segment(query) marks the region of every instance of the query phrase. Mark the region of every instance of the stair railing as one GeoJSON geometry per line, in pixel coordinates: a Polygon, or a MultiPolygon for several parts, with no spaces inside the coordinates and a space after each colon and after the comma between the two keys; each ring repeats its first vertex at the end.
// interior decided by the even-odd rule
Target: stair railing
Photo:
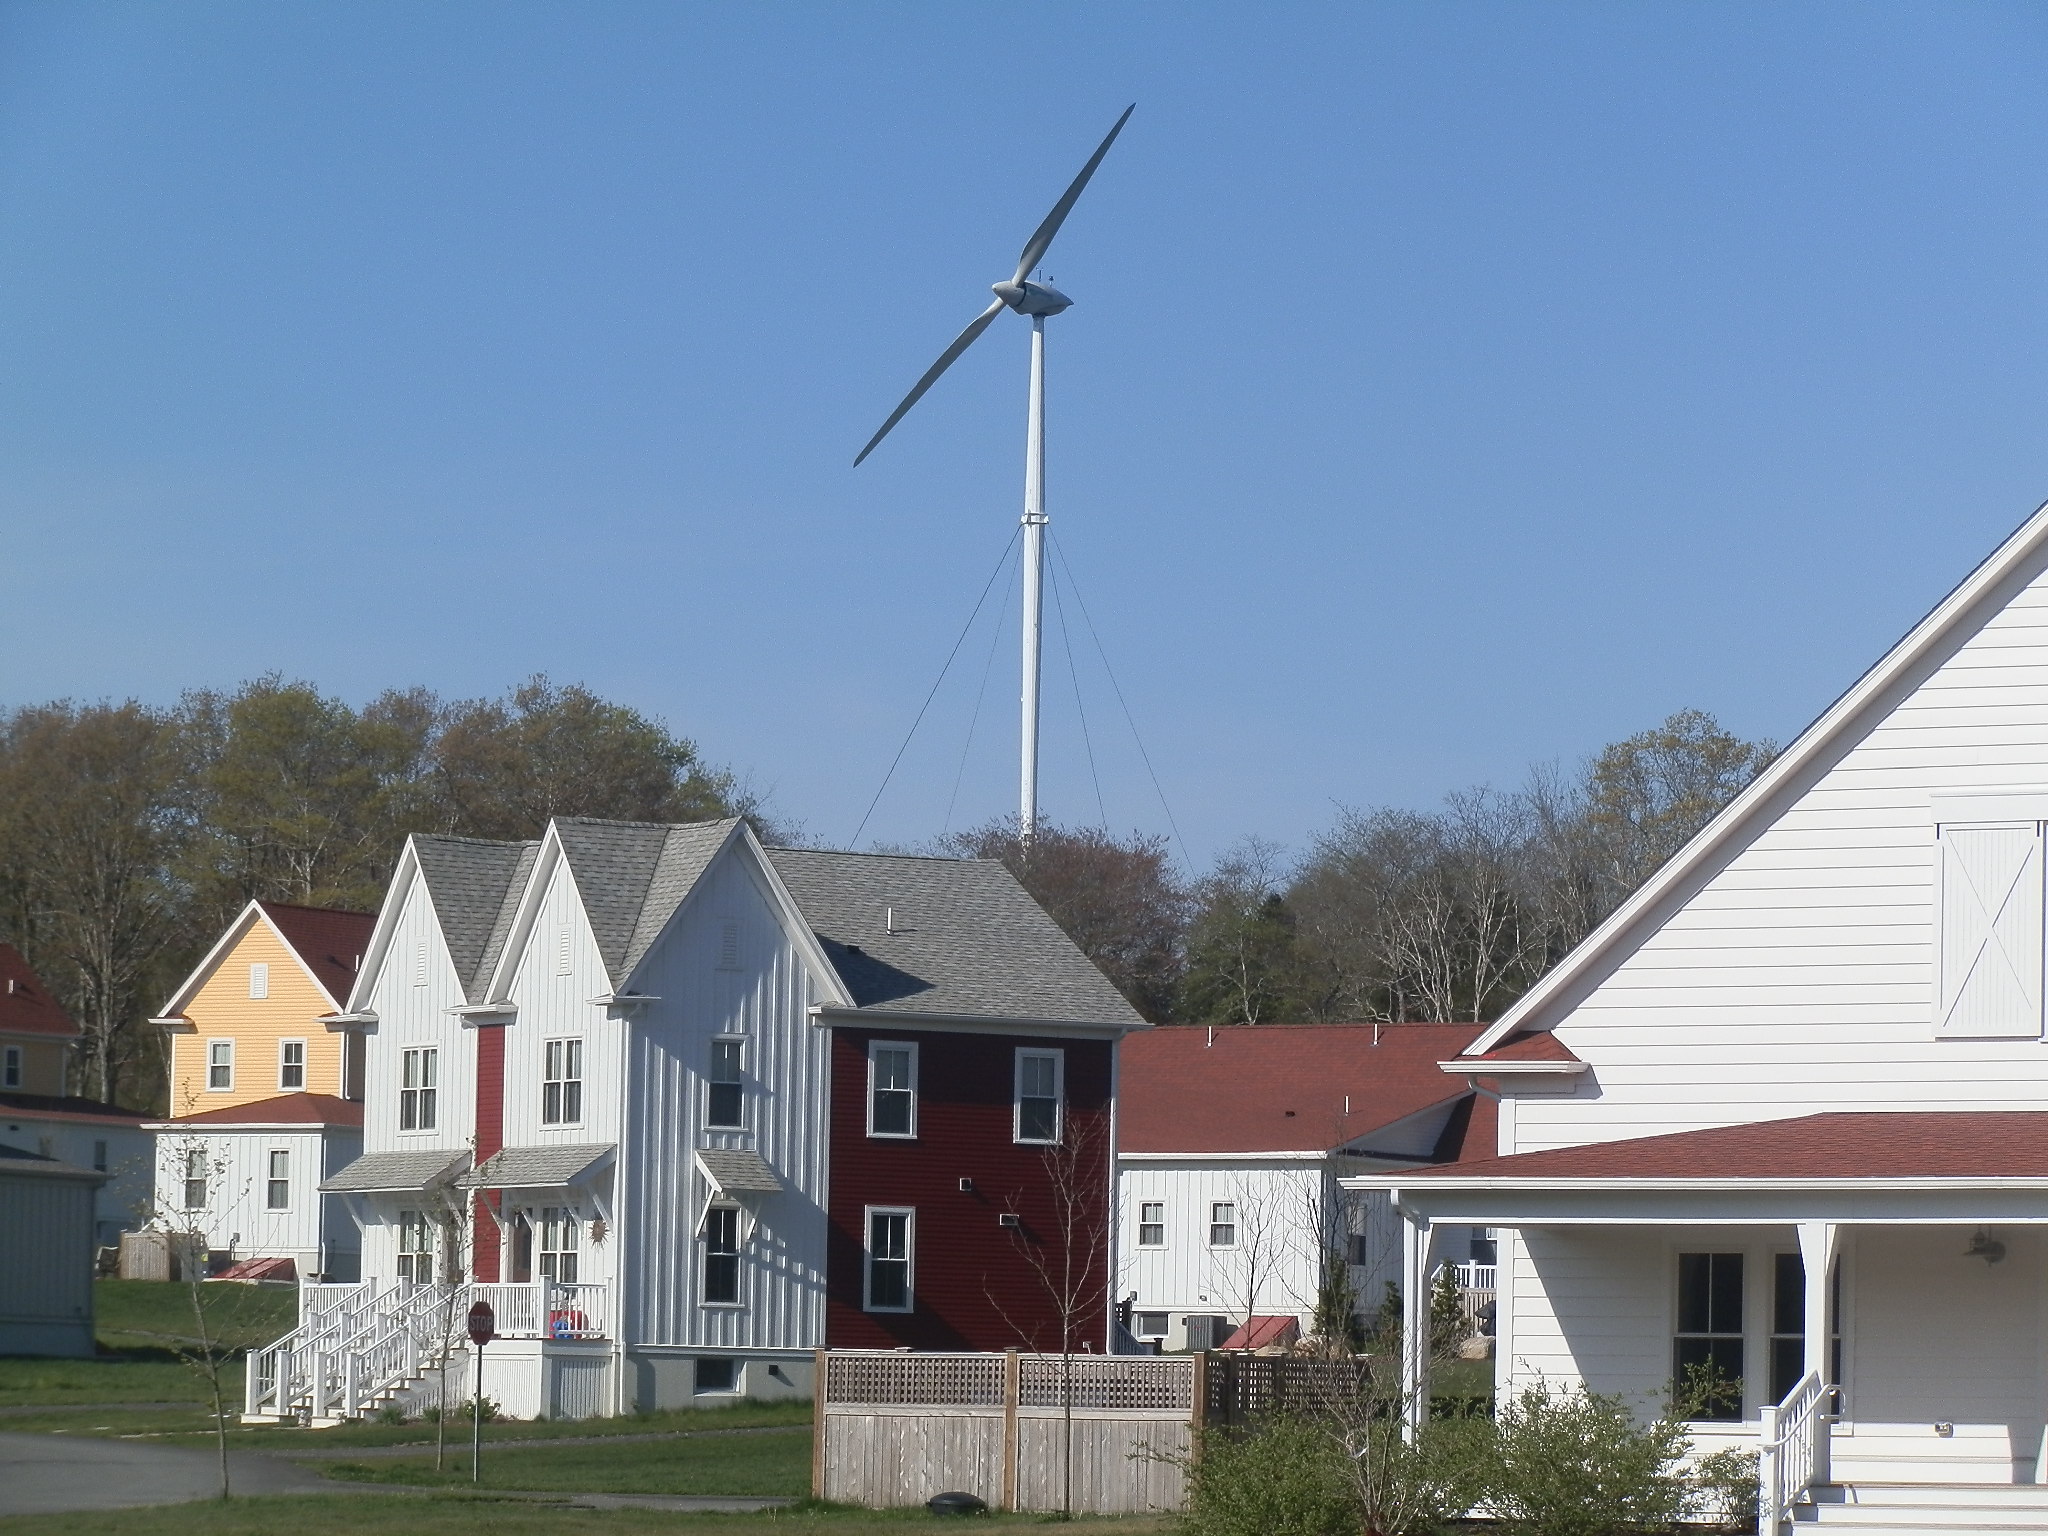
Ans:
{"type": "Polygon", "coordinates": [[[1779,1404],[1762,1410],[1759,1438],[1758,1536],[1776,1536],[1793,1517],[1795,1507],[1822,1477],[1832,1391],[1816,1372],[1807,1372],[1779,1404]]]}

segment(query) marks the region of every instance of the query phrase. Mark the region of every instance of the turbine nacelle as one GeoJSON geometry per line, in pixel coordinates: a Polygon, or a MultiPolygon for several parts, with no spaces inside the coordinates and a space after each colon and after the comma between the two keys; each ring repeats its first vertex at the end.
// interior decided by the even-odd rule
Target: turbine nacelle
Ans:
{"type": "Polygon", "coordinates": [[[1039,317],[1055,315],[1070,307],[1073,301],[1058,290],[1047,285],[1023,280],[1007,280],[992,285],[992,291],[1003,304],[1020,315],[1039,317]]]}

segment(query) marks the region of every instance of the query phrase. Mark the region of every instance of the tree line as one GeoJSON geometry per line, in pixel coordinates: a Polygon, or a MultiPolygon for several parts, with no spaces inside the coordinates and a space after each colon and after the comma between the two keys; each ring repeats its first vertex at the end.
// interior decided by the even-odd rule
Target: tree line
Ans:
{"type": "MultiPolygon", "coordinates": [[[[555,814],[675,822],[747,814],[770,840],[792,840],[736,778],[663,723],[581,688],[534,678],[496,698],[447,700],[424,688],[387,691],[360,708],[272,675],[227,691],[193,691],[174,705],[47,703],[0,713],[0,937],[18,946],[84,1030],[82,1093],[139,1108],[163,1109],[162,1037],[146,1020],[250,898],[372,910],[406,836],[415,831],[505,839],[534,837],[555,814]]],[[[1291,1020],[1487,1020],[1499,1014],[1746,784],[1774,753],[1771,743],[1740,740],[1701,712],[1684,712],[1598,752],[1579,771],[1535,770],[1519,790],[1458,790],[1433,811],[1344,807],[1299,855],[1247,838],[1202,873],[1177,867],[1164,837],[1047,823],[1027,847],[1006,820],[937,840],[919,851],[1001,859],[1148,1020],[1249,1025],[1291,1020]]]]}

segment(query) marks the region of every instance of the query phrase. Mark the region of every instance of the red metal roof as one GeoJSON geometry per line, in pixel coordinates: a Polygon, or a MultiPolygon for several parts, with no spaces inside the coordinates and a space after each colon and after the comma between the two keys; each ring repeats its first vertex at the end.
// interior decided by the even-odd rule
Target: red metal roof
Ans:
{"type": "Polygon", "coordinates": [[[298,1278],[294,1259],[290,1257],[248,1258],[232,1264],[212,1279],[220,1281],[256,1281],[295,1282],[298,1278]]]}
{"type": "Polygon", "coordinates": [[[1271,1316],[1257,1315],[1249,1318],[1247,1323],[1236,1328],[1219,1347],[1224,1351],[1256,1350],[1270,1346],[1291,1347],[1300,1337],[1299,1320],[1293,1316],[1271,1316]]]}
{"type": "Polygon", "coordinates": [[[1789,1119],[1663,1135],[1469,1161],[1453,1167],[1416,1169],[1415,1178],[1525,1179],[1534,1182],[1580,1179],[1669,1179],[2048,1178],[2048,1111],[1829,1112],[1789,1119]]]}
{"type": "Polygon", "coordinates": [[[363,1104],[324,1094],[294,1093],[258,1101],[174,1118],[160,1123],[176,1128],[199,1125],[271,1125],[302,1124],[312,1126],[361,1126],[363,1122],[363,1104]]]}
{"type": "Polygon", "coordinates": [[[9,944],[0,943],[0,1033],[48,1035],[74,1039],[82,1032],[67,1016],[17,949],[9,944]]]}
{"type": "Polygon", "coordinates": [[[346,1005],[375,922],[374,914],[263,901],[258,905],[340,1007],[346,1005]]]}
{"type": "MultiPolygon", "coordinates": [[[[1486,1027],[1478,1024],[1343,1024],[1327,1025],[1164,1026],[1127,1035],[1120,1044],[1119,1147],[1129,1153],[1319,1152],[1356,1144],[1370,1133],[1462,1095],[1464,1091],[1437,1066],[1466,1048],[1486,1027]]],[[[1493,1147],[1491,1102],[1487,1100],[1461,1129],[1465,1144],[1483,1151],[1493,1147]]]]}

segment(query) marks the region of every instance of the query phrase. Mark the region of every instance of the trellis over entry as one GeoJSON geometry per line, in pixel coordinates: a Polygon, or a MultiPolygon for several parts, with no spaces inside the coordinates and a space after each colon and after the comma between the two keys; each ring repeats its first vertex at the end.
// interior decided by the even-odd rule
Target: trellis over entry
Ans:
{"type": "Polygon", "coordinates": [[[1069,1454],[1068,1411],[1071,1407],[1072,1507],[1076,1513],[1121,1514],[1179,1510],[1185,1500],[1184,1461],[1193,1452],[1203,1399],[1203,1357],[1072,1356],[1025,1354],[932,1354],[883,1351],[818,1352],[813,1495],[880,1508],[918,1504],[941,1492],[966,1491],[1006,1510],[1057,1511],[1063,1507],[1069,1454]]]}

